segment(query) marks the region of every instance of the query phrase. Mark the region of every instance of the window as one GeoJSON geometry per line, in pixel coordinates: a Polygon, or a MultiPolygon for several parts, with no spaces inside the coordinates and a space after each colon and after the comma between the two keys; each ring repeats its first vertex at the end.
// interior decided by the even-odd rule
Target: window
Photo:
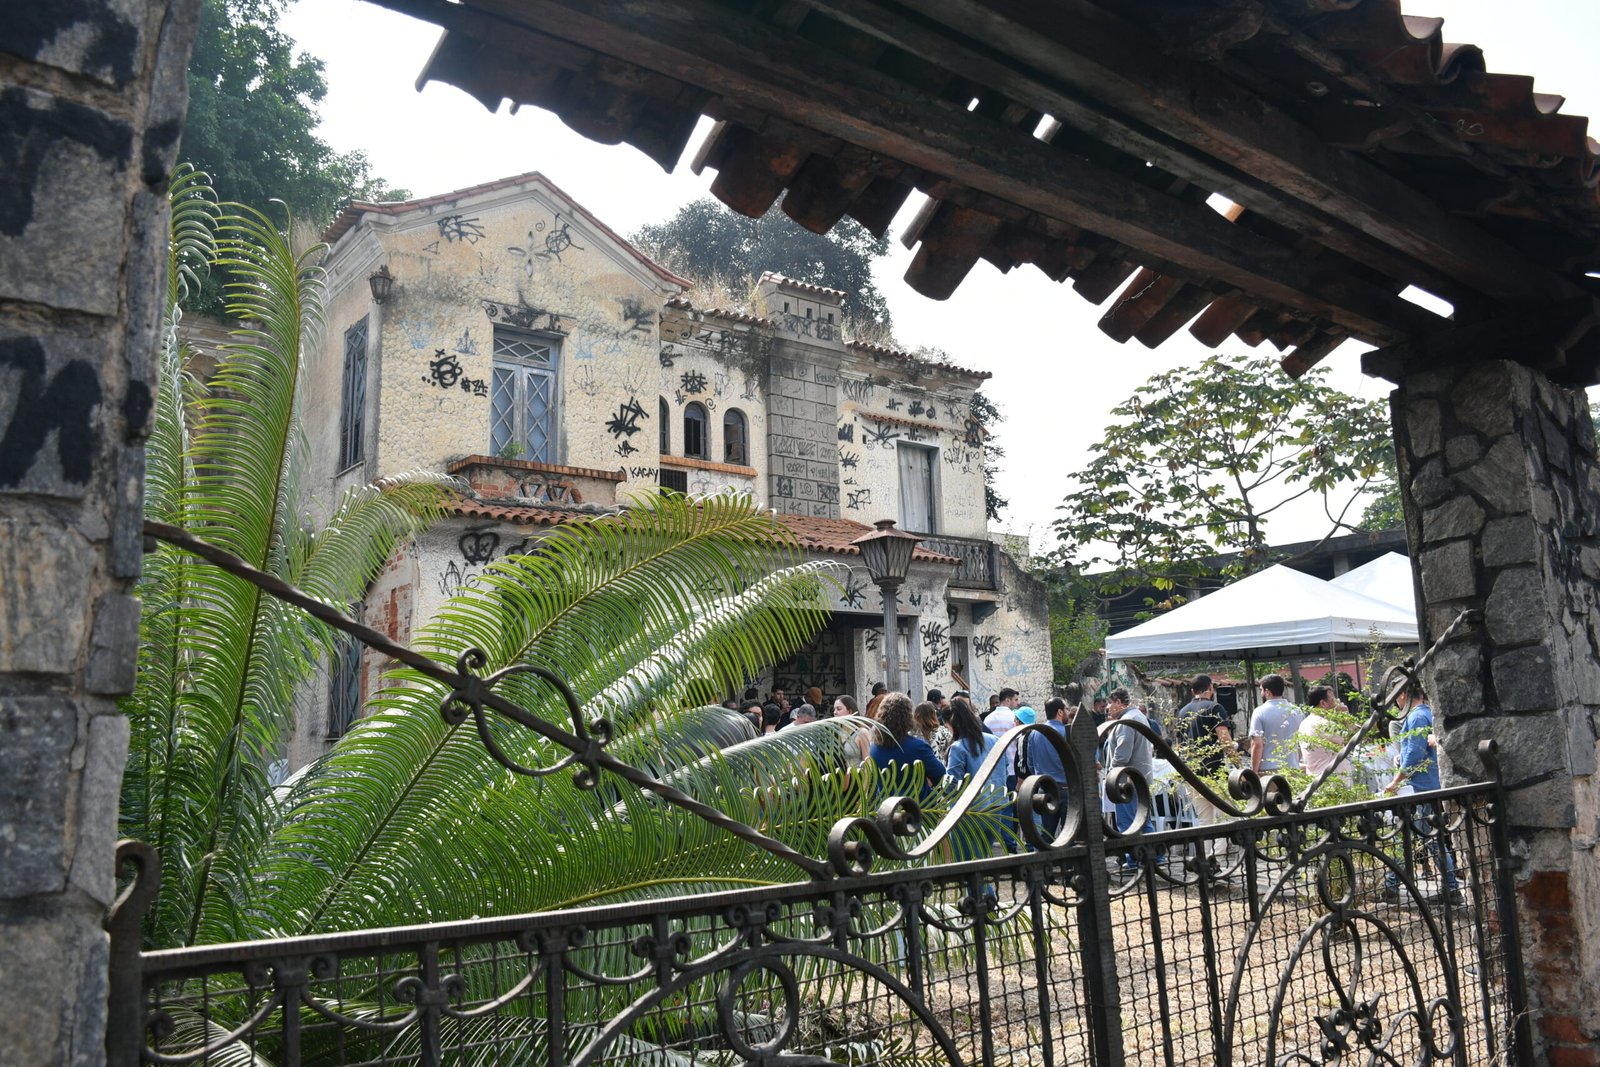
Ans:
{"type": "Polygon", "coordinates": [[[327,732],[326,737],[331,740],[342,737],[358,718],[361,704],[361,682],[360,678],[361,644],[353,637],[343,636],[331,658],[327,732]]]}
{"type": "Polygon", "coordinates": [[[659,483],[661,488],[684,494],[688,493],[688,472],[683,470],[673,470],[664,468],[659,471],[659,483]]]}
{"type": "Polygon", "coordinates": [[[685,457],[705,459],[709,458],[709,419],[705,407],[698,402],[691,402],[684,407],[682,452],[685,457]]]}
{"type": "Polygon", "coordinates": [[[534,334],[496,324],[493,337],[494,355],[491,403],[490,450],[495,456],[553,463],[557,457],[557,351],[552,341],[534,334]]]}
{"type": "Polygon", "coordinates": [[[900,525],[903,530],[919,533],[935,533],[934,460],[935,450],[927,447],[901,443],[898,450],[900,509],[900,525]]]}
{"type": "Polygon", "coordinates": [[[363,460],[364,424],[368,335],[368,319],[365,317],[345,331],[340,423],[340,439],[338,468],[341,472],[363,460]]]}
{"type": "Polygon", "coordinates": [[[749,452],[747,442],[747,423],[744,414],[736,408],[730,408],[725,411],[723,418],[724,450],[724,462],[731,464],[747,465],[749,461],[749,452]]]}
{"type": "Polygon", "coordinates": [[[671,418],[670,406],[663,396],[659,401],[658,411],[659,431],[659,451],[661,455],[669,455],[671,451],[671,436],[670,432],[671,418]]]}

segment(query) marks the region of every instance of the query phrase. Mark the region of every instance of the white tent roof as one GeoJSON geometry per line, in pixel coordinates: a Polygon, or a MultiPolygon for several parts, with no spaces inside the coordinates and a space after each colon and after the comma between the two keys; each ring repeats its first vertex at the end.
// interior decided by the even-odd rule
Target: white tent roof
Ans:
{"type": "Polygon", "coordinates": [[[1360,648],[1372,643],[1403,644],[1418,641],[1415,612],[1334,585],[1278,564],[1105,640],[1106,655],[1118,659],[1277,659],[1324,654],[1329,650],[1360,648]]]}
{"type": "Polygon", "coordinates": [[[1414,613],[1416,608],[1412,572],[1409,560],[1404,556],[1394,552],[1389,552],[1369,562],[1332,579],[1330,584],[1395,606],[1414,613]]]}

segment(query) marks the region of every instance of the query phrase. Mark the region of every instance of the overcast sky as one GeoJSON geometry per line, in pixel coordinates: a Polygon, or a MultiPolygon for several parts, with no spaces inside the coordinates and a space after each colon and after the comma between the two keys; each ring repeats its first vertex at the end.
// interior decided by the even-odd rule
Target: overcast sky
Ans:
{"type": "MultiPolygon", "coordinates": [[[[434,83],[417,92],[414,83],[440,35],[437,28],[358,0],[300,0],[285,19],[285,29],[325,64],[330,89],[322,107],[322,134],[337,150],[366,150],[379,176],[422,197],[537,169],[615,229],[626,234],[707,193],[711,172],[695,177],[684,160],[670,175],[631,147],[599,145],[571,131],[551,114],[532,108],[493,114],[461,91],[434,83]]],[[[1182,331],[1157,350],[1111,342],[1095,326],[1102,311],[1028,266],[1005,275],[981,261],[952,298],[941,303],[919,296],[900,280],[912,256],[897,240],[876,273],[890,306],[897,336],[906,346],[937,345],[962,364],[995,374],[987,390],[1008,418],[998,433],[1006,452],[998,488],[1011,502],[1001,525],[1033,535],[1035,552],[1049,548],[1051,522],[1069,471],[1084,464],[1110,410],[1151,374],[1202,358],[1209,352],[1182,331]]],[[[1407,13],[1445,17],[1445,39],[1482,46],[1490,71],[1534,74],[1538,91],[1566,95],[1565,112],[1600,117],[1600,66],[1594,59],[1600,35],[1600,0],[1406,0],[1407,13]]],[[[1369,398],[1386,395],[1387,384],[1359,374],[1358,346],[1348,342],[1329,359],[1336,386],[1369,398]]],[[[1273,540],[1282,543],[1322,535],[1317,515],[1303,511],[1274,525],[1273,540]]],[[[922,197],[914,196],[893,229],[897,235],[922,197]]]]}

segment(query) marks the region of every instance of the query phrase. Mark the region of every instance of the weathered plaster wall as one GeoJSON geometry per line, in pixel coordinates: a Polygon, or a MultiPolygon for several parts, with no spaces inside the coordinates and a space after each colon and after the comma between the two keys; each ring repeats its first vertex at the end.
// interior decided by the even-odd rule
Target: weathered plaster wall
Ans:
{"type": "Polygon", "coordinates": [[[0,191],[0,508],[0,754],[0,996],[0,1062],[21,1064],[91,1064],[105,1061],[109,943],[100,922],[113,896],[118,794],[130,736],[115,699],[133,688],[139,611],[130,589],[141,568],[143,454],[155,377],[167,222],[166,186],[187,102],[185,72],[196,25],[198,0],[14,5],[0,21],[0,133],[8,158],[0,191]]]}
{"type": "MultiPolygon", "coordinates": [[[[642,398],[654,419],[663,399],[671,415],[668,455],[684,457],[684,408],[695,401],[707,408],[710,424],[707,459],[717,467],[696,466],[686,469],[687,491],[698,496],[727,488],[766,500],[769,468],[766,444],[768,404],[762,387],[769,345],[763,332],[724,317],[674,307],[663,312],[656,395],[642,398]],[[743,414],[746,421],[746,458],[743,464],[751,473],[728,470],[726,445],[724,419],[730,408],[743,414]]],[[[648,463],[630,464],[630,475],[653,482],[659,470],[648,463]]],[[[658,456],[659,421],[650,423],[658,456]]]]}
{"type": "Polygon", "coordinates": [[[1600,1002],[1589,992],[1600,987],[1600,796],[1596,774],[1600,697],[1600,476],[1587,398],[1514,363],[1486,362],[1412,376],[1391,397],[1410,545],[1424,609],[1422,643],[1429,644],[1465,608],[1482,611],[1482,624],[1443,649],[1427,679],[1439,726],[1446,779],[1476,779],[1483,773],[1475,749],[1484,737],[1498,741],[1509,799],[1507,817],[1521,865],[1517,875],[1522,940],[1540,1057],[1548,1063],[1591,1063],[1600,1041],[1600,1002]]]}
{"type": "Polygon", "coordinates": [[[559,345],[557,442],[552,463],[629,472],[622,494],[655,485],[653,472],[658,457],[656,400],[660,376],[658,316],[669,289],[605,233],[536,178],[522,184],[432,205],[420,219],[369,216],[339,243],[332,267],[343,279],[331,295],[329,333],[323,345],[324,389],[332,398],[335,433],[343,332],[369,302],[365,265],[376,262],[360,237],[369,227],[397,281],[374,332],[379,373],[376,454],[365,475],[375,477],[411,469],[442,469],[450,459],[489,452],[489,399],[496,322],[531,330],[559,345]]]}
{"type": "Polygon", "coordinates": [[[938,534],[983,538],[987,529],[983,487],[982,430],[970,417],[971,386],[936,374],[907,380],[898,367],[885,366],[852,351],[839,372],[839,409],[837,434],[842,515],[866,523],[888,517],[900,519],[898,455],[901,444],[920,444],[936,449],[935,480],[938,534]]]}

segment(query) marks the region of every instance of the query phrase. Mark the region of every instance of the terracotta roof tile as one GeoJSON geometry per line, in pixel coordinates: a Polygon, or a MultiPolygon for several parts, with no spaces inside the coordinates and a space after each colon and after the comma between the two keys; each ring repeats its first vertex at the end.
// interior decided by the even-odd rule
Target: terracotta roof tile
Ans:
{"type": "Polygon", "coordinates": [[[535,526],[551,526],[573,521],[588,520],[614,513],[614,509],[597,509],[567,508],[535,504],[512,504],[465,498],[459,498],[445,505],[445,513],[458,516],[535,526]]]}
{"type": "Polygon", "coordinates": [[[876,358],[890,360],[908,364],[920,364],[938,369],[954,375],[980,380],[987,380],[993,376],[991,372],[973,370],[947,361],[927,359],[917,355],[883,345],[857,341],[847,342],[846,347],[854,351],[876,358]]]}
{"type": "Polygon", "coordinates": [[[768,270],[761,275],[760,282],[772,282],[782,287],[840,301],[845,300],[849,294],[844,291],[798,280],[768,270]]]}
{"type": "MultiPolygon", "coordinates": [[[[777,515],[778,521],[790,529],[804,547],[816,551],[858,556],[860,550],[852,545],[852,541],[872,531],[872,527],[852,520],[793,515],[777,515]]],[[[918,546],[913,551],[913,560],[956,564],[960,561],[918,546]]]]}

